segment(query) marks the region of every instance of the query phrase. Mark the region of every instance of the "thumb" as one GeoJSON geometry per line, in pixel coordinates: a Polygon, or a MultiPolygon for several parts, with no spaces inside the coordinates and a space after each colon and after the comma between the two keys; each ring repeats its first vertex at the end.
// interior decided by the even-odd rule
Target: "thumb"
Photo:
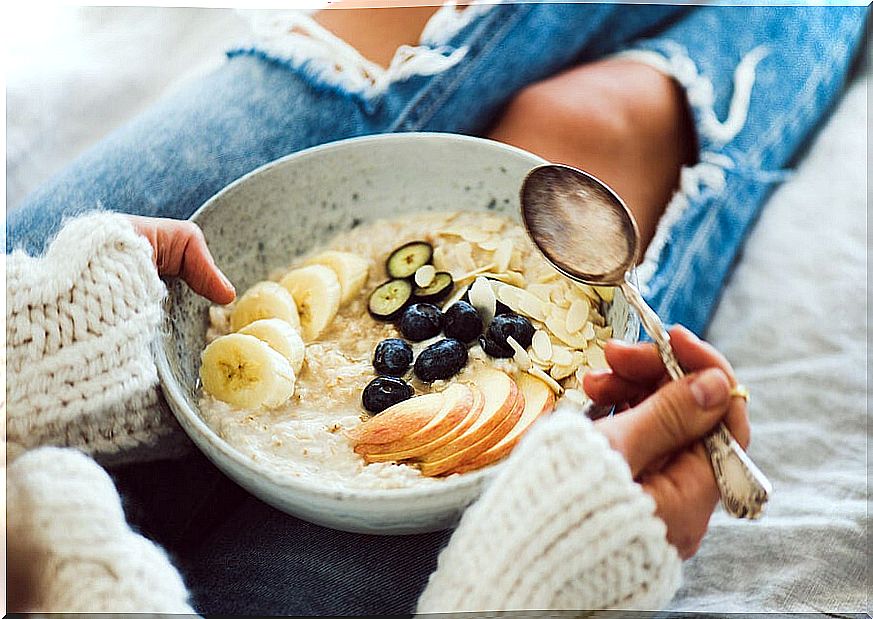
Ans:
{"type": "Polygon", "coordinates": [[[624,455],[630,466],[634,476],[656,462],[703,437],[724,417],[728,410],[730,399],[730,383],[726,374],[719,368],[710,368],[666,384],[637,406],[614,417],[612,424],[602,428],[614,447],[624,455]]]}

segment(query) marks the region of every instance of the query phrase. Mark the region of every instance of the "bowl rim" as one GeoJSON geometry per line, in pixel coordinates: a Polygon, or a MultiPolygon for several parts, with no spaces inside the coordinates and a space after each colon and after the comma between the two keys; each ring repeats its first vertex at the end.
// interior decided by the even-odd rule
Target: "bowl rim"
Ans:
{"type": "MultiPolygon", "coordinates": [[[[264,478],[275,486],[335,500],[378,500],[393,499],[398,501],[426,497],[431,498],[470,489],[496,474],[506,462],[505,458],[479,470],[446,478],[435,484],[398,488],[360,488],[337,486],[319,486],[316,478],[310,481],[281,474],[251,460],[218,435],[188,403],[171,371],[162,329],[160,340],[155,348],[155,360],[162,389],[173,413],[186,433],[199,450],[204,451],[197,440],[191,435],[191,429],[233,463],[264,478]]],[[[231,182],[207,199],[188,219],[194,222],[213,209],[222,197],[255,176],[293,161],[321,155],[325,151],[362,146],[376,142],[398,142],[423,141],[476,144],[529,159],[532,167],[548,161],[525,150],[490,139],[444,132],[401,132],[351,137],[321,144],[286,155],[266,163],[231,182]]]]}

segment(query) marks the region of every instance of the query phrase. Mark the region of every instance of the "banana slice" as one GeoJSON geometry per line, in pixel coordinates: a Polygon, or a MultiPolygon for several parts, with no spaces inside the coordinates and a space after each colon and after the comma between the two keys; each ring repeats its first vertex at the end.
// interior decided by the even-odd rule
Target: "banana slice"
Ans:
{"type": "Polygon", "coordinates": [[[263,341],[287,359],[296,375],[301,371],[305,356],[305,345],[298,331],[287,322],[280,319],[271,318],[258,320],[245,326],[239,330],[239,334],[251,335],[263,341]]]}
{"type": "Polygon", "coordinates": [[[300,321],[297,306],[291,294],[278,283],[269,281],[262,281],[249,288],[235,304],[231,313],[231,330],[236,331],[251,323],[264,318],[276,318],[284,320],[295,328],[300,326],[300,321]]]}
{"type": "Polygon", "coordinates": [[[294,393],[296,378],[288,360],[264,342],[251,335],[235,333],[217,338],[205,348],[201,356],[200,375],[204,390],[216,398],[237,407],[251,409],[263,406],[271,408],[279,406],[286,402],[294,393]]]}
{"type": "Polygon", "coordinates": [[[295,269],[287,273],[279,283],[291,294],[298,308],[303,338],[307,342],[315,340],[326,329],[338,312],[342,295],[339,279],[331,268],[321,265],[315,264],[295,269]]]}
{"type": "Polygon", "coordinates": [[[306,261],[306,264],[320,264],[333,270],[337,277],[342,291],[340,303],[344,305],[360,292],[367,280],[369,272],[369,262],[360,256],[353,253],[329,250],[325,251],[306,261]]]}

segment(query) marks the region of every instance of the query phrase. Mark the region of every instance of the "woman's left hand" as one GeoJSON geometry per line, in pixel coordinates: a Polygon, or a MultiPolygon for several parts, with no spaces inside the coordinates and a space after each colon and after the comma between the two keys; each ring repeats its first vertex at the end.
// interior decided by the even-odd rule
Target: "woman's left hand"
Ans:
{"type": "Polygon", "coordinates": [[[197,225],[190,221],[126,215],[136,231],[149,241],[153,249],[153,259],[159,274],[163,276],[180,277],[198,294],[218,304],[227,304],[235,299],[235,288],[216,265],[207,246],[203,233],[197,225]]]}

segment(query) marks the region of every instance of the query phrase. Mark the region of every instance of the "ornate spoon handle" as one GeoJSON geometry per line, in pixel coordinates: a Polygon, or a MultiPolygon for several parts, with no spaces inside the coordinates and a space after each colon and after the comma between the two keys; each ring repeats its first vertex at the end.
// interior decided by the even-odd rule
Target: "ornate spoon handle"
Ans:
{"type": "MultiPolygon", "coordinates": [[[[724,424],[720,423],[714,431],[703,440],[709,454],[720,492],[723,507],[732,516],[752,519],[760,517],[772,489],[770,482],[739,445],[724,424]]],[[[674,381],[682,378],[685,374],[674,354],[668,334],[657,314],[651,309],[633,284],[625,280],[620,287],[629,304],[637,310],[642,324],[657,345],[661,357],[669,374],[674,381]]]]}

